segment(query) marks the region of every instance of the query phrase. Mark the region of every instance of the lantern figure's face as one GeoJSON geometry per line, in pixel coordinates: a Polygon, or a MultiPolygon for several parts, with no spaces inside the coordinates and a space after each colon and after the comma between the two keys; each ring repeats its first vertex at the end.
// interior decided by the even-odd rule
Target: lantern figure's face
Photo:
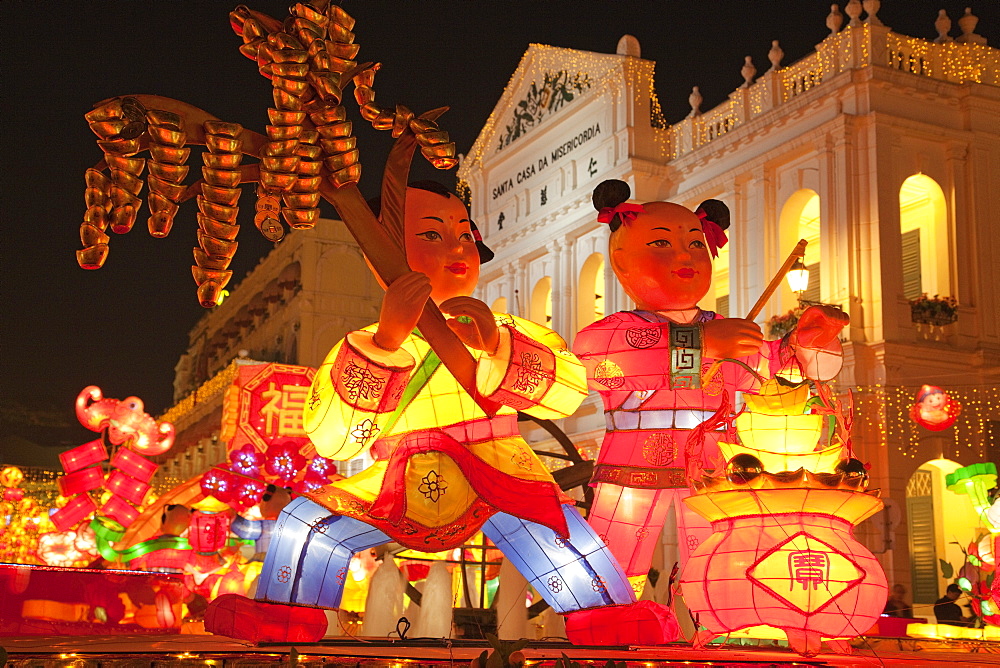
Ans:
{"type": "Polygon", "coordinates": [[[453,195],[446,196],[409,187],[406,194],[404,225],[405,248],[407,261],[412,270],[424,273],[429,277],[432,288],[431,299],[438,304],[452,297],[471,295],[478,281],[480,268],[480,258],[471,229],[471,221],[463,202],[453,195]]]}
{"type": "Polygon", "coordinates": [[[712,262],[705,240],[701,220],[691,211],[680,205],[664,202],[653,202],[644,205],[646,211],[638,215],[636,219],[621,226],[611,237],[611,265],[625,291],[635,302],[639,309],[655,311],[691,310],[709,292],[712,276],[712,262]]]}

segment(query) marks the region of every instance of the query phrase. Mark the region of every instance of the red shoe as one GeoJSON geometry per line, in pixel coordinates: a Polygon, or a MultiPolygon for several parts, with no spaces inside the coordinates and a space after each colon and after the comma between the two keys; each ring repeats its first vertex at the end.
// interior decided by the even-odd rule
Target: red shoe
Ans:
{"type": "Polygon", "coordinates": [[[659,645],[675,641],[680,637],[681,633],[673,612],[670,608],[650,600],[642,600],[628,605],[610,606],[577,611],[566,614],[566,630],[568,638],[573,645],[659,645]]]}
{"type": "Polygon", "coordinates": [[[327,629],[326,615],[322,609],[286,604],[278,604],[259,601],[234,594],[225,594],[212,601],[208,606],[205,617],[205,629],[212,633],[255,643],[266,642],[316,642],[322,639],[327,629]]]}

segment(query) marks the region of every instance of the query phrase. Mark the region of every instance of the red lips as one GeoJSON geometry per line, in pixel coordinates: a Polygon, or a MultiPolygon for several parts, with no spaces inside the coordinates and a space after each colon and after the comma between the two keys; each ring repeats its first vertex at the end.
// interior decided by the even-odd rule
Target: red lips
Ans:
{"type": "Polygon", "coordinates": [[[692,278],[698,272],[691,268],[681,268],[683,269],[673,270],[673,273],[682,278],[692,278]]]}
{"type": "Polygon", "coordinates": [[[458,275],[464,275],[467,271],[467,265],[463,263],[456,263],[445,267],[445,269],[454,273],[458,275]]]}

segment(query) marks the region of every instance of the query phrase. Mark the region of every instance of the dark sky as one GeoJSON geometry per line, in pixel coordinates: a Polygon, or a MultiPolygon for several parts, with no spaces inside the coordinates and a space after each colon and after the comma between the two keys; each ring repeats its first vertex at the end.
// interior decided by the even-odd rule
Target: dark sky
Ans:
{"type": "MultiPolygon", "coordinates": [[[[150,93],[181,99],[221,118],[263,131],[271,86],[237,50],[241,42],[228,25],[228,13],[237,3],[221,0],[133,2],[98,0],[2,0],[0,20],[4,26],[3,90],[2,277],[0,439],[19,432],[20,406],[43,409],[73,422],[72,402],[84,385],[97,384],[111,397],[140,396],[154,416],[171,405],[173,367],[186,346],[187,332],[202,314],[190,272],[196,227],[194,201],[183,205],[169,239],[157,240],[147,234],[145,205],[131,233],[111,238],[109,259],[100,271],[81,270],[74,259],[84,206],[84,171],[103,157],[82,116],[99,100],[129,93],[150,93]]],[[[377,102],[387,105],[401,102],[418,112],[447,104],[453,109],[440,120],[462,152],[467,153],[530,42],[610,53],[625,32],[639,38],[643,57],[656,61],[656,89],[667,119],[673,123],[687,115],[690,87],[699,85],[708,110],[740,84],[743,56],[751,55],[760,73],[767,69],[770,40],[780,39],[788,64],[808,54],[825,35],[829,0],[537,1],[400,2],[347,0],[341,5],[356,18],[361,60],[378,60],[384,65],[376,79],[377,102]]],[[[1000,46],[1000,4],[994,0],[884,0],[878,17],[897,32],[931,39],[938,8],[945,8],[955,23],[951,35],[959,35],[957,19],[969,2],[981,20],[977,32],[1000,46]]],[[[253,225],[253,188],[245,187],[233,283],[237,284],[269,246],[253,225]]],[[[366,170],[361,186],[366,195],[374,194],[389,141],[388,134],[358,131],[359,145],[366,170]]],[[[280,19],[287,16],[288,2],[249,0],[250,7],[280,19]]],[[[365,127],[351,98],[348,109],[358,129],[365,127]]],[[[434,170],[420,166],[416,177],[434,177],[434,170]]],[[[451,174],[437,174],[445,183],[453,183],[451,174]]],[[[193,156],[191,182],[199,171],[193,156]]]]}

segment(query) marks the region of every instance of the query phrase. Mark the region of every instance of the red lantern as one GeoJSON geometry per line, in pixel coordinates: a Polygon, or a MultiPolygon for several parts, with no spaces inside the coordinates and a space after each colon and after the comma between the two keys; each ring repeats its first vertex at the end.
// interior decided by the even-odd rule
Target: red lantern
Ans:
{"type": "Polygon", "coordinates": [[[59,459],[66,473],[71,473],[105,460],[109,457],[102,440],[98,439],[74,448],[60,454],[59,459]]]}
{"type": "Polygon", "coordinates": [[[132,524],[138,516],[138,511],[126,501],[120,497],[112,495],[101,508],[102,513],[106,516],[118,522],[123,526],[126,527],[132,524]]]}
{"type": "Polygon", "coordinates": [[[222,513],[208,513],[196,510],[192,515],[188,536],[188,540],[196,552],[205,553],[213,553],[225,546],[228,540],[230,520],[229,515],[222,513]]]}
{"type": "Polygon", "coordinates": [[[127,448],[120,448],[112,458],[110,464],[114,467],[119,469],[131,477],[143,482],[149,482],[157,469],[158,465],[127,448]]]}
{"type": "Polygon", "coordinates": [[[58,484],[61,494],[67,497],[101,487],[104,482],[103,472],[100,467],[91,467],[63,476],[58,479],[58,484]]]}
{"type": "Polygon", "coordinates": [[[59,531],[64,531],[74,526],[84,519],[93,512],[97,510],[96,503],[87,495],[80,495],[69,500],[67,504],[53,513],[49,518],[59,531]]]}
{"type": "Polygon", "coordinates": [[[271,363],[270,364],[241,366],[232,387],[233,391],[226,393],[223,413],[224,435],[229,453],[249,443],[262,454],[276,440],[293,445],[304,455],[310,458],[315,455],[315,451],[306,435],[302,419],[309,388],[315,373],[313,368],[271,363]]]}
{"type": "Polygon", "coordinates": [[[109,477],[105,486],[107,490],[133,504],[139,505],[142,501],[151,486],[120,471],[113,471],[109,477]]]}

